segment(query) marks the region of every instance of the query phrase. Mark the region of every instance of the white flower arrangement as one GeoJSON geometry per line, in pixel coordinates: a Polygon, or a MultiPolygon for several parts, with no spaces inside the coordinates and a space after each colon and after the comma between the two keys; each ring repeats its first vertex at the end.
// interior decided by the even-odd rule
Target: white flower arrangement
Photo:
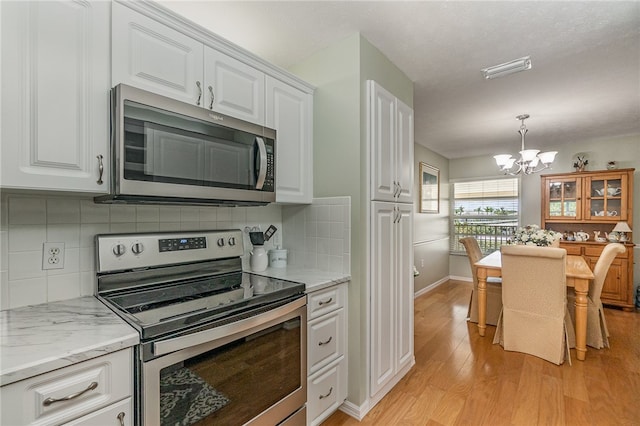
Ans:
{"type": "Polygon", "coordinates": [[[527,225],[527,226],[518,228],[513,235],[513,244],[533,245],[545,247],[550,246],[556,241],[561,239],[562,234],[551,230],[540,229],[540,227],[536,225],[527,225]]]}

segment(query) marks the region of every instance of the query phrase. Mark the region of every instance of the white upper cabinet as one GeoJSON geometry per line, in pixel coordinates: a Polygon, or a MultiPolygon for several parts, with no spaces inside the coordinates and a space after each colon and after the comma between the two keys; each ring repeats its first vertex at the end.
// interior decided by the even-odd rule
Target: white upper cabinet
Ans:
{"type": "Polygon", "coordinates": [[[187,36],[133,10],[121,4],[113,2],[112,7],[112,26],[113,30],[112,51],[112,86],[122,83],[141,88],[162,95],[189,103],[203,105],[204,86],[203,77],[203,44],[187,36]]]}
{"type": "Polygon", "coordinates": [[[205,84],[205,108],[258,124],[265,124],[265,74],[258,70],[205,45],[204,56],[205,84]]]}
{"type": "Polygon", "coordinates": [[[413,111],[390,93],[373,81],[369,80],[368,85],[369,106],[368,125],[371,155],[371,199],[374,200],[409,203],[413,203],[413,177],[414,173],[413,156],[413,111]]]}
{"type": "Polygon", "coordinates": [[[414,202],[413,196],[414,162],[414,112],[410,107],[396,99],[396,157],[397,161],[396,166],[396,177],[399,187],[399,191],[397,197],[397,202],[410,203],[414,202]]]}
{"type": "Polygon", "coordinates": [[[112,86],[123,83],[202,107],[217,112],[264,126],[265,118],[265,73],[210,47],[182,33],[119,3],[113,3],[113,43],[112,47],[113,67],[112,86]]]}
{"type": "Polygon", "coordinates": [[[0,185],[5,188],[40,189],[101,193],[108,192],[108,172],[110,60],[110,4],[106,2],[45,1],[41,2],[1,2],[2,122],[2,167],[0,185]]]}
{"type": "Polygon", "coordinates": [[[267,75],[266,84],[266,103],[267,107],[266,126],[276,130],[276,201],[282,203],[311,203],[313,196],[313,170],[312,151],[313,129],[312,120],[313,98],[311,94],[302,91],[271,77],[267,75]]]}

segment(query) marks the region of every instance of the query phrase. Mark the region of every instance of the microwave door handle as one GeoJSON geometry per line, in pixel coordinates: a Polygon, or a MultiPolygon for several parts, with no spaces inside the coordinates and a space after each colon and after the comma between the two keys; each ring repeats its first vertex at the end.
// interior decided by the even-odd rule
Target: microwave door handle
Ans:
{"type": "Polygon", "coordinates": [[[264,140],[260,137],[256,137],[256,142],[258,146],[259,162],[259,166],[257,179],[256,184],[256,189],[260,190],[263,186],[265,181],[267,170],[267,157],[266,148],[264,140]]]}

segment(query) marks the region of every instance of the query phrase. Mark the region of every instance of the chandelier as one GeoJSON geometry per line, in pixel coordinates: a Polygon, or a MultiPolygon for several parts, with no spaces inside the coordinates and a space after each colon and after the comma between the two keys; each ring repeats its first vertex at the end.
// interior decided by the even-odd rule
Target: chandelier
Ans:
{"type": "Polygon", "coordinates": [[[518,132],[521,136],[521,145],[520,158],[516,159],[509,154],[502,154],[493,156],[502,173],[510,175],[524,174],[526,175],[539,172],[550,167],[550,164],[554,161],[557,151],[541,152],[535,149],[525,149],[525,135],[528,130],[523,122],[530,117],[527,113],[516,117],[522,123],[518,132]]]}

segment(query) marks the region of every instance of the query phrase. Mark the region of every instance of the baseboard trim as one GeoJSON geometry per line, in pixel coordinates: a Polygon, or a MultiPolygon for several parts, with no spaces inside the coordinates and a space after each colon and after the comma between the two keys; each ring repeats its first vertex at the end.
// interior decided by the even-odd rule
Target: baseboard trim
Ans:
{"type": "Polygon", "coordinates": [[[375,397],[375,399],[369,398],[363,402],[363,404],[359,406],[347,400],[338,409],[341,411],[359,421],[363,419],[373,407],[385,397],[411,369],[415,364],[415,355],[408,364],[398,372],[398,374],[381,390],[378,393],[375,397]]]}
{"type": "Polygon", "coordinates": [[[458,276],[449,275],[451,276],[447,277],[452,280],[469,282],[473,282],[473,281],[472,277],[458,276]]]}
{"type": "Polygon", "coordinates": [[[370,409],[368,399],[360,406],[355,405],[349,401],[345,401],[339,408],[339,410],[361,422],[370,409]]]}

